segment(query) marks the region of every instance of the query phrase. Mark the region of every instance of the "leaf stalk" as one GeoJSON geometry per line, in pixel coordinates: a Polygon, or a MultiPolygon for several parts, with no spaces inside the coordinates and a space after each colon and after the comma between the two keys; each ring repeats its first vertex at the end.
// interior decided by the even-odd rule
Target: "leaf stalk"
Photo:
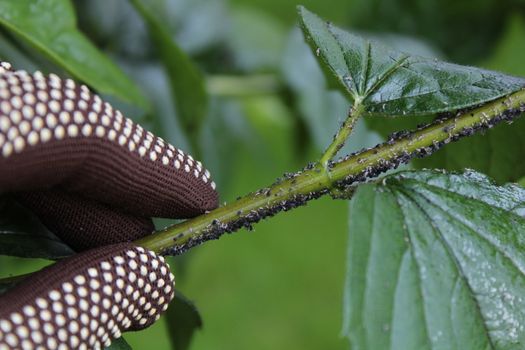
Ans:
{"type": "Polygon", "coordinates": [[[327,148],[321,158],[319,162],[324,168],[327,168],[329,161],[333,159],[344,145],[351,134],[354,128],[356,123],[360,117],[362,113],[362,106],[359,100],[355,100],[354,104],[350,110],[347,118],[343,123],[335,136],[333,141],[327,148]]]}

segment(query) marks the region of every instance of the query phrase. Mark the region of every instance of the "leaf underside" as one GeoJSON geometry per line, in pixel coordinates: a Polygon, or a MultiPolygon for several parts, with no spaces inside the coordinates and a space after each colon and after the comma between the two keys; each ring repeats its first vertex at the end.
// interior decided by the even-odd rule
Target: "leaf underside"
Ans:
{"type": "Polygon", "coordinates": [[[403,172],[387,177],[379,184],[369,184],[360,187],[351,203],[347,283],[345,291],[344,330],[354,350],[397,349],[401,350],[440,349],[476,350],[483,349],[523,349],[525,342],[525,197],[525,190],[515,185],[496,186],[483,175],[473,172],[457,174],[434,171],[403,172]]]}
{"type": "Polygon", "coordinates": [[[411,55],[395,50],[376,42],[354,35],[326,22],[303,7],[299,7],[299,14],[304,34],[313,51],[321,60],[321,64],[325,66],[354,104],[358,103],[362,106],[364,114],[381,116],[422,115],[447,112],[472,107],[498,98],[519,90],[525,86],[525,79],[505,75],[497,72],[443,62],[436,59],[411,55]]]}

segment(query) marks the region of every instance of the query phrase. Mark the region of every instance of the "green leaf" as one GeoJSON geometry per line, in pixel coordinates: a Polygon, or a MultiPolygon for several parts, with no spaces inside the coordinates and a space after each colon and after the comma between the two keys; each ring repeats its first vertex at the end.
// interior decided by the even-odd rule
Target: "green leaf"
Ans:
{"type": "Polygon", "coordinates": [[[299,7],[302,28],[306,38],[315,53],[327,67],[354,104],[361,106],[364,114],[382,116],[419,115],[447,112],[478,105],[516,91],[525,86],[525,79],[517,78],[486,70],[443,62],[436,59],[410,55],[349,33],[326,22],[303,7],[299,7]]]}
{"type": "Polygon", "coordinates": [[[353,349],[397,349],[401,350],[440,349],[522,349],[525,339],[525,189],[515,185],[497,186],[484,175],[470,171],[463,173],[448,173],[437,171],[419,171],[415,172],[401,172],[384,178],[380,183],[361,186],[352,201],[350,211],[350,230],[344,314],[344,329],[353,349]]]}
{"type": "MultiPolygon", "coordinates": [[[[48,0],[44,1],[28,0],[16,1],[0,0],[0,24],[48,57],[75,77],[89,85],[99,92],[115,96],[146,109],[150,107],[134,83],[103,54],[76,28],[76,16],[69,0],[48,0]]],[[[11,62],[16,66],[17,62],[11,62]]]]}
{"type": "MultiPolygon", "coordinates": [[[[418,159],[414,163],[417,167],[428,168],[445,168],[453,170],[459,170],[466,167],[475,169],[490,176],[500,183],[516,181],[525,175],[525,164],[523,160],[525,156],[525,118],[518,118],[512,125],[502,125],[490,130],[484,135],[476,135],[461,140],[460,142],[448,145],[431,157],[424,159],[418,159]]],[[[502,36],[491,57],[481,65],[494,69],[510,74],[525,76],[525,40],[525,22],[522,16],[517,15],[510,18],[502,36]]]]}
{"type": "Polygon", "coordinates": [[[107,350],[132,350],[131,346],[127,343],[123,337],[120,337],[119,339],[113,340],[110,346],[105,348],[107,350]]]}
{"type": "MultiPolygon", "coordinates": [[[[281,72],[284,81],[294,93],[294,106],[297,110],[297,114],[304,120],[314,144],[319,150],[323,150],[326,146],[332,142],[335,131],[340,126],[341,118],[348,113],[348,102],[341,92],[328,89],[326,79],[315,58],[308,46],[304,41],[299,28],[294,28],[290,33],[282,61],[281,72]]],[[[362,148],[373,146],[382,141],[377,134],[366,128],[362,121],[358,121],[355,130],[341,151],[345,155],[362,148]]],[[[408,38],[393,35],[382,38],[395,45],[400,45],[413,51],[431,53],[431,49],[419,42],[408,38]]],[[[366,122],[375,121],[382,123],[386,120],[381,118],[367,118],[366,122]]],[[[405,120],[412,120],[413,118],[396,119],[396,123],[405,120]]]]}
{"type": "Polygon", "coordinates": [[[32,258],[59,259],[74,254],[74,251],[45,228],[33,214],[13,201],[7,198],[0,198],[0,255],[5,255],[32,258]]]}
{"type": "MultiPolygon", "coordinates": [[[[340,125],[341,120],[338,120],[337,116],[346,116],[348,109],[348,101],[339,91],[331,91],[327,89],[326,79],[310,51],[309,47],[305,44],[299,29],[294,27],[289,36],[282,62],[281,72],[284,81],[294,93],[295,101],[294,106],[306,125],[310,135],[315,145],[319,150],[323,150],[332,141],[335,131],[340,125]]],[[[350,142],[355,141],[355,137],[364,136],[364,132],[355,132],[350,142]]]]}
{"type": "Polygon", "coordinates": [[[155,13],[152,9],[152,3],[141,0],[130,0],[141,15],[148,26],[151,37],[156,47],[159,56],[167,70],[170,79],[172,91],[174,95],[179,118],[182,126],[185,131],[190,137],[194,144],[207,112],[207,104],[208,100],[202,73],[186,54],[174,41],[168,29],[164,24],[157,20],[155,13]]]}
{"type": "Polygon", "coordinates": [[[170,307],[166,313],[168,332],[171,340],[172,348],[176,350],[185,350],[189,349],[192,337],[195,331],[202,328],[202,319],[195,305],[180,293],[181,292],[176,291],[174,300],[171,302],[170,307]]]}
{"type": "MultiPolygon", "coordinates": [[[[500,125],[488,131],[483,135],[479,134],[448,145],[431,156],[426,158],[413,160],[413,166],[420,168],[442,168],[450,170],[460,170],[466,167],[480,171],[490,176],[500,183],[516,181],[525,175],[525,162],[521,161],[525,158],[525,118],[519,118],[511,125],[500,125]]],[[[521,16],[513,16],[492,56],[482,64],[492,69],[497,69],[507,73],[525,76],[525,67],[523,63],[525,59],[525,22],[521,16]]],[[[404,129],[413,129],[417,124],[428,123],[428,118],[419,117],[413,118],[393,119],[389,120],[376,118],[367,118],[366,122],[369,127],[385,136],[390,133],[404,129]]]]}

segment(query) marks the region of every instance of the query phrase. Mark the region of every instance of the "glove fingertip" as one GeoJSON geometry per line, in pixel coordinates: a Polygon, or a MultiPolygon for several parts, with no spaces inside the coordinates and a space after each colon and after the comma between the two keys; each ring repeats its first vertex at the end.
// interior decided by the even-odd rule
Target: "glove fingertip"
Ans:
{"type": "Polygon", "coordinates": [[[154,323],[167,308],[174,295],[174,278],[163,258],[150,251],[130,244],[120,244],[90,250],[61,261],[32,275],[4,295],[0,300],[0,348],[98,348],[110,345],[112,340],[120,337],[123,331],[143,329],[154,323]]]}
{"type": "Polygon", "coordinates": [[[155,161],[151,162],[151,159],[144,159],[145,163],[142,172],[144,174],[150,173],[152,167],[155,175],[150,177],[151,181],[147,185],[150,190],[154,191],[155,195],[147,199],[143,204],[151,214],[153,216],[176,218],[184,218],[193,217],[214,209],[218,207],[219,201],[219,196],[217,191],[215,182],[211,179],[211,175],[209,171],[205,169],[200,161],[196,161],[191,155],[185,153],[169,144],[167,144],[167,154],[170,155],[171,148],[175,153],[173,161],[155,161]]]}

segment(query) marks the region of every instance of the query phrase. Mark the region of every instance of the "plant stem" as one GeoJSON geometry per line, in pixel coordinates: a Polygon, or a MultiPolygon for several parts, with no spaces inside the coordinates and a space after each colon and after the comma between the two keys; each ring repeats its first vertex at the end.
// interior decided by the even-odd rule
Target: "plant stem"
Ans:
{"type": "Polygon", "coordinates": [[[274,74],[257,74],[255,75],[238,76],[226,75],[216,75],[208,76],[206,79],[207,90],[211,95],[231,97],[244,97],[264,95],[275,94],[280,88],[280,83],[274,74]]]}
{"type": "Polygon", "coordinates": [[[344,145],[346,141],[352,132],[355,125],[360,116],[362,111],[361,104],[356,100],[354,104],[349,113],[347,118],[342,125],[335,136],[333,141],[328,147],[325,151],[321,158],[319,162],[325,169],[328,165],[329,161],[333,159],[344,145]]]}
{"type": "Polygon", "coordinates": [[[421,157],[427,156],[447,143],[472,134],[481,129],[489,128],[502,121],[511,121],[525,111],[525,90],[521,90],[506,97],[498,99],[483,106],[446,119],[441,119],[410,133],[398,134],[386,142],[346,157],[336,162],[327,162],[327,168],[318,163],[312,164],[304,170],[278,181],[269,187],[255,192],[200,216],[172,226],[135,242],[136,244],[163,254],[178,254],[207,240],[216,239],[223,233],[235,231],[242,227],[250,228],[251,224],[272,215],[304,204],[308,201],[329,193],[331,189],[343,189],[374,177],[387,170],[392,169],[416,156],[421,157]]]}

